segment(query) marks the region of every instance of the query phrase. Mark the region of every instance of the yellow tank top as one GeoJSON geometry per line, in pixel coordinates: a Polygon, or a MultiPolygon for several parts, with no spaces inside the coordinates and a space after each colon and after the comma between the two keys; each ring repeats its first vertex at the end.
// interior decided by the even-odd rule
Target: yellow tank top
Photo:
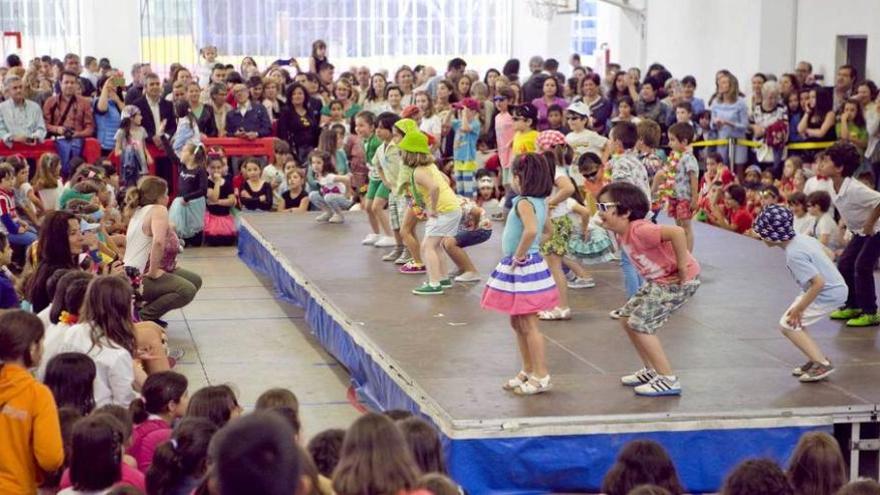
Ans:
{"type": "MultiPolygon", "coordinates": [[[[449,185],[447,177],[433,164],[423,167],[423,168],[430,172],[431,178],[437,186],[439,190],[437,205],[437,213],[443,213],[453,211],[459,208],[459,202],[454,192],[449,185]]],[[[413,173],[412,178],[412,185],[415,192],[414,197],[417,204],[422,208],[427,208],[430,202],[429,193],[427,189],[416,183],[413,173]]]]}

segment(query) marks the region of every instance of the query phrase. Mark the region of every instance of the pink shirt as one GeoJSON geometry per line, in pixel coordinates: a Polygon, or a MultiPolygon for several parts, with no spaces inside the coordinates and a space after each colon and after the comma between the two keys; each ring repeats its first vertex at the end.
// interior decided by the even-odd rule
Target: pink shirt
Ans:
{"type": "MultiPolygon", "coordinates": [[[[678,283],[678,268],[676,255],[671,242],[661,241],[661,226],[646,220],[637,220],[630,223],[628,231],[623,235],[618,235],[618,240],[641,276],[647,280],[661,285],[678,283]]],[[[686,275],[689,281],[700,274],[700,266],[694,257],[688,252],[686,275]]]]}
{"type": "MultiPolygon", "coordinates": [[[[145,475],[136,469],[122,462],[121,465],[121,480],[113,486],[130,485],[142,491],[146,492],[145,475]]],[[[63,473],[59,486],[59,491],[73,486],[70,477],[70,469],[66,468],[63,473]]]]}
{"type": "Polygon", "coordinates": [[[161,418],[153,417],[135,426],[132,433],[131,440],[131,445],[126,452],[137,460],[139,470],[145,472],[150,467],[155,449],[161,443],[170,438],[171,432],[171,426],[161,418]]]}
{"type": "Polygon", "coordinates": [[[515,133],[513,119],[509,112],[505,113],[500,113],[495,116],[495,129],[498,153],[500,163],[502,168],[507,168],[511,166],[512,150],[512,146],[515,133]]]}

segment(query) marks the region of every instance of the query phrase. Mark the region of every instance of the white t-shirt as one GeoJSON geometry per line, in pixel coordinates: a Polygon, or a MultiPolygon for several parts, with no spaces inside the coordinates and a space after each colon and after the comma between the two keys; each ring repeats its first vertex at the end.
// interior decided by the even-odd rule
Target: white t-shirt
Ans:
{"type": "Polygon", "coordinates": [[[42,358],[36,373],[37,380],[44,381],[48,362],[55,356],[61,353],[65,343],[65,335],[70,326],[69,324],[60,322],[57,324],[49,324],[46,328],[43,343],[43,353],[42,358]]]}
{"type": "Polygon", "coordinates": [[[592,152],[601,156],[602,151],[607,143],[608,139],[591,130],[586,129],[579,132],[569,132],[565,137],[565,141],[572,148],[574,156],[575,165],[579,156],[586,152],[592,152]]]}
{"type": "Polygon", "coordinates": [[[829,245],[835,245],[837,236],[836,234],[837,230],[837,225],[832,218],[831,218],[826,214],[819,217],[815,222],[813,228],[810,233],[810,235],[818,239],[823,235],[829,235],[829,245]]]}
{"type": "Polygon", "coordinates": [[[111,404],[119,405],[127,407],[135,397],[133,386],[134,379],[133,360],[132,355],[126,350],[109,341],[106,337],[99,340],[98,344],[93,344],[91,338],[91,324],[87,322],[71,326],[64,334],[64,343],[61,347],[60,352],[79,352],[89,355],[96,364],[97,372],[93,387],[96,407],[111,404]]]}
{"type": "Polygon", "coordinates": [[[423,118],[419,126],[420,130],[431,135],[439,140],[441,136],[442,132],[442,123],[441,119],[439,115],[436,114],[428,118],[423,118]]]}
{"type": "Polygon", "coordinates": [[[322,196],[326,194],[336,194],[345,195],[346,187],[344,183],[335,181],[337,174],[328,174],[316,180],[320,186],[322,190],[321,192],[322,196]],[[333,188],[337,188],[337,191],[333,192],[324,192],[325,188],[332,190],[333,188]]]}
{"type": "MultiPolygon", "coordinates": [[[[819,180],[816,176],[808,178],[804,186],[804,194],[808,196],[812,193],[818,191],[825,191],[830,195],[833,200],[834,194],[833,185],[830,179],[819,180]]],[[[826,215],[833,220],[835,212],[835,207],[833,202],[826,215]]]]}
{"type": "Polygon", "coordinates": [[[816,221],[815,217],[809,214],[805,214],[800,217],[795,216],[793,222],[794,229],[797,234],[806,235],[810,235],[812,231],[816,221]]]}
{"type": "MultiPolygon", "coordinates": [[[[834,204],[837,208],[843,221],[848,229],[857,235],[861,235],[866,222],[872,211],[880,205],[880,193],[868,187],[859,181],[851,177],[843,178],[839,191],[830,193],[834,204]]],[[[872,235],[878,232],[878,225],[874,224],[872,235]]]]}

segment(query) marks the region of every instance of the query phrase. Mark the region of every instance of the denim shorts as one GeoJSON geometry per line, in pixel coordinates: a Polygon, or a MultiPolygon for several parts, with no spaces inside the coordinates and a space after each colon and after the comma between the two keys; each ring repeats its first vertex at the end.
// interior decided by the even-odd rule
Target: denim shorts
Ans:
{"type": "Polygon", "coordinates": [[[482,243],[488,240],[491,236],[493,230],[485,229],[478,229],[474,230],[462,230],[457,233],[455,237],[456,244],[460,248],[464,248],[482,243]]]}

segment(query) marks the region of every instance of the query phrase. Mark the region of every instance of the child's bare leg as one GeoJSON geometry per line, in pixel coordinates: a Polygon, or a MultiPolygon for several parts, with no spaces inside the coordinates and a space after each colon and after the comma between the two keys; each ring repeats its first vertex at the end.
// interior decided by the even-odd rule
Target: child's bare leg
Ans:
{"type": "Polygon", "coordinates": [[[378,222],[378,226],[382,229],[383,234],[389,237],[393,235],[389,218],[387,213],[384,209],[387,203],[387,200],[376,196],[373,201],[371,208],[374,216],[378,222]]]}
{"type": "Polygon", "coordinates": [[[364,204],[363,209],[367,212],[368,218],[373,234],[379,234],[379,224],[377,219],[373,211],[373,204],[374,200],[367,199],[364,204]]]}
{"type": "Polygon", "coordinates": [[[567,281],[562,270],[562,259],[560,256],[553,254],[548,254],[545,259],[549,267],[559,293],[559,307],[563,309],[569,308],[567,296],[567,281]]]}
{"type": "Polygon", "coordinates": [[[417,217],[411,208],[407,208],[406,212],[404,215],[400,231],[400,233],[403,243],[416,263],[421,264],[422,260],[420,253],[420,245],[415,233],[418,221],[417,217]]]}
{"type": "Polygon", "coordinates": [[[516,335],[518,348],[521,355],[522,365],[522,370],[528,374],[532,374],[534,370],[531,356],[526,335],[523,329],[522,316],[514,316],[513,314],[510,318],[511,325],[516,335]]]}
{"type": "Polygon", "coordinates": [[[442,237],[427,237],[423,240],[422,247],[422,254],[428,274],[429,283],[436,286],[446,275],[441,270],[442,265],[440,258],[442,256],[440,245],[443,239],[442,237]]]}
{"type": "Polygon", "coordinates": [[[454,237],[446,237],[444,241],[443,245],[448,255],[456,265],[462,272],[475,272],[477,271],[475,267],[464,249],[460,248],[457,243],[454,237]]]}
{"type": "Polygon", "coordinates": [[[684,229],[685,232],[688,250],[689,252],[693,252],[694,244],[694,236],[691,221],[690,219],[677,219],[676,224],[684,229]]]}
{"type": "Polygon", "coordinates": [[[804,330],[796,330],[782,329],[782,333],[804,354],[812,361],[822,363],[824,363],[828,360],[813,338],[804,330]]]}
{"type": "Polygon", "coordinates": [[[154,322],[148,322],[138,322],[134,324],[134,330],[136,345],[139,352],[139,356],[143,363],[147,374],[151,374],[163,371],[167,371],[171,369],[167,356],[167,352],[165,346],[165,335],[163,330],[159,325],[154,322]]]}
{"type": "Polygon", "coordinates": [[[573,260],[563,257],[562,260],[563,265],[567,267],[572,271],[580,278],[586,279],[591,277],[589,271],[581,264],[573,260]]]}
{"type": "Polygon", "coordinates": [[[659,374],[668,376],[673,375],[673,371],[661,344],[659,338],[655,335],[651,335],[633,331],[632,338],[638,342],[648,360],[659,374]]]}
{"type": "Polygon", "coordinates": [[[649,360],[648,356],[643,349],[639,340],[635,336],[636,332],[631,328],[630,328],[626,319],[622,319],[620,320],[626,334],[630,340],[645,368],[654,369],[653,363],[649,360]]]}
{"type": "Polygon", "coordinates": [[[525,339],[527,344],[528,351],[532,361],[533,373],[537,378],[544,378],[549,374],[545,360],[545,347],[544,338],[539,329],[537,313],[520,316],[525,339]]]}

